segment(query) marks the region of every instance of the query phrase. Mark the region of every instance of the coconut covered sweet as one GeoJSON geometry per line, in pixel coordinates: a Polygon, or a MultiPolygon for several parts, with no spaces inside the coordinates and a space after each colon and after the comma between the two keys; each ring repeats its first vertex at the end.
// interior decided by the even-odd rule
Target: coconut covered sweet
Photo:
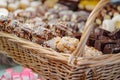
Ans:
{"type": "MultiPolygon", "coordinates": [[[[48,41],[44,42],[44,45],[48,47],[52,48],[60,52],[68,53],[71,54],[76,48],[79,43],[79,40],[75,38],[67,37],[61,37],[63,38],[59,37],[56,37],[48,41]]],[[[97,56],[102,55],[102,52],[97,50],[92,47],[85,46],[85,56],[97,56]]]]}

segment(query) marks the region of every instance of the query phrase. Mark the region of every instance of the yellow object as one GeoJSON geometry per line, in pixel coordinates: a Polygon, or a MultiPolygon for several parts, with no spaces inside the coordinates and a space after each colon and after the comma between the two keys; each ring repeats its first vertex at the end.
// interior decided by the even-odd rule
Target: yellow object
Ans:
{"type": "Polygon", "coordinates": [[[100,0],[81,0],[78,6],[81,10],[82,9],[92,10],[96,5],[99,1],[100,0]]]}
{"type": "Polygon", "coordinates": [[[118,16],[114,16],[112,19],[112,22],[113,20],[115,30],[120,29],[120,15],[116,15],[118,16]]]}
{"type": "Polygon", "coordinates": [[[118,21],[116,21],[115,26],[115,30],[120,29],[120,22],[118,21]]]}
{"type": "Polygon", "coordinates": [[[51,0],[53,1],[49,0],[46,0],[44,4],[48,7],[51,8],[59,1],[57,0],[51,0]]]}

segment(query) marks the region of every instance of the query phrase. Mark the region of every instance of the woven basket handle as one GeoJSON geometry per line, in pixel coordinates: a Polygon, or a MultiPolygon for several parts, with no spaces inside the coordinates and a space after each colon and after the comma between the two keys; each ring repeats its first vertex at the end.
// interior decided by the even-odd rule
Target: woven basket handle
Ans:
{"type": "Polygon", "coordinates": [[[95,19],[100,11],[109,1],[110,0],[100,0],[98,4],[96,6],[91,13],[88,18],[84,29],[79,43],[76,49],[70,57],[68,62],[70,63],[68,64],[73,64],[76,58],[80,56],[83,56],[84,54],[84,49],[89,36],[92,29],[93,29],[93,25],[91,24],[93,24],[95,19]]]}

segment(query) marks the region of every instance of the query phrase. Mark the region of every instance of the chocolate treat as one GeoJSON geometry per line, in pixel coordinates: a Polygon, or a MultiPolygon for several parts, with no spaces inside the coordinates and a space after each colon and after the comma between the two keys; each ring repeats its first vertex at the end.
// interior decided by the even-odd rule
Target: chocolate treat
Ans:
{"type": "MultiPolygon", "coordinates": [[[[79,42],[79,39],[73,38],[66,36],[62,37],[63,38],[59,37],[56,37],[48,41],[44,42],[45,46],[49,47],[57,51],[67,53],[72,53],[76,48],[79,42]]],[[[97,56],[102,55],[102,52],[101,52],[97,50],[92,47],[85,46],[85,55],[83,55],[87,57],[90,56],[97,56]]]]}
{"type": "Polygon", "coordinates": [[[28,23],[21,25],[21,30],[23,33],[22,32],[23,36],[20,37],[30,40],[32,40],[33,25],[31,24],[26,24],[28,23]]]}
{"type": "Polygon", "coordinates": [[[63,4],[69,7],[69,9],[74,10],[74,11],[78,10],[78,8],[79,0],[59,0],[59,3],[63,4]]]}
{"type": "Polygon", "coordinates": [[[46,23],[42,22],[40,23],[39,21],[39,23],[34,25],[33,30],[33,41],[35,42],[39,42],[39,43],[43,42],[47,40],[49,40],[54,37],[54,35],[50,29],[50,28],[46,23]]]}
{"type": "Polygon", "coordinates": [[[73,11],[69,10],[63,10],[65,11],[60,11],[59,13],[60,19],[66,21],[70,21],[71,19],[71,17],[73,13],[73,11]]]}
{"type": "Polygon", "coordinates": [[[95,32],[91,35],[90,36],[88,41],[88,45],[92,46],[106,54],[113,53],[119,53],[120,51],[120,47],[119,49],[120,45],[120,41],[119,36],[120,32],[119,34],[120,29],[116,30],[118,31],[111,32],[104,30],[100,28],[97,28],[93,31],[95,32]]]}
{"type": "Polygon", "coordinates": [[[111,53],[119,53],[120,51],[120,45],[116,43],[117,44],[106,44],[103,50],[103,52],[108,54],[111,53]]]}
{"type": "Polygon", "coordinates": [[[102,36],[100,35],[104,36],[108,37],[108,36],[110,32],[101,28],[97,27],[96,29],[95,27],[93,34],[97,35],[98,36],[102,36]]]}
{"type": "Polygon", "coordinates": [[[109,34],[109,37],[112,39],[116,39],[114,40],[119,39],[120,39],[120,29],[119,29],[115,31],[114,32],[109,34]]]}
{"type": "Polygon", "coordinates": [[[75,30],[71,29],[76,26],[73,25],[72,27],[71,23],[70,23],[63,21],[58,21],[53,27],[53,32],[54,32],[56,36],[61,36],[61,37],[66,35],[70,35],[69,36],[73,35],[74,32],[75,34],[75,30]]]}
{"type": "Polygon", "coordinates": [[[78,12],[74,12],[72,15],[71,21],[76,22],[78,23],[82,21],[86,21],[89,15],[89,13],[84,11],[76,11],[78,12]]]}

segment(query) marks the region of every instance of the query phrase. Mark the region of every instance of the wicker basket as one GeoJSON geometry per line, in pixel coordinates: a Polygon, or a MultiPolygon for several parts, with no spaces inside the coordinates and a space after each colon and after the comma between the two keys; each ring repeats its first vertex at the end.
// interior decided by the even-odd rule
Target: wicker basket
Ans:
{"type": "Polygon", "coordinates": [[[6,53],[8,56],[12,57],[15,61],[24,66],[32,69],[36,72],[41,75],[46,79],[44,80],[120,80],[120,53],[116,54],[108,54],[95,57],[83,57],[84,55],[84,48],[89,35],[92,28],[91,23],[93,23],[96,17],[99,12],[109,1],[107,0],[101,0],[96,7],[92,12],[88,19],[83,33],[79,44],[75,51],[74,51],[72,55],[71,54],[59,53],[49,48],[45,48],[40,46],[40,45],[29,41],[21,38],[19,38],[14,35],[6,33],[1,31],[0,34],[0,51],[6,53]]]}

